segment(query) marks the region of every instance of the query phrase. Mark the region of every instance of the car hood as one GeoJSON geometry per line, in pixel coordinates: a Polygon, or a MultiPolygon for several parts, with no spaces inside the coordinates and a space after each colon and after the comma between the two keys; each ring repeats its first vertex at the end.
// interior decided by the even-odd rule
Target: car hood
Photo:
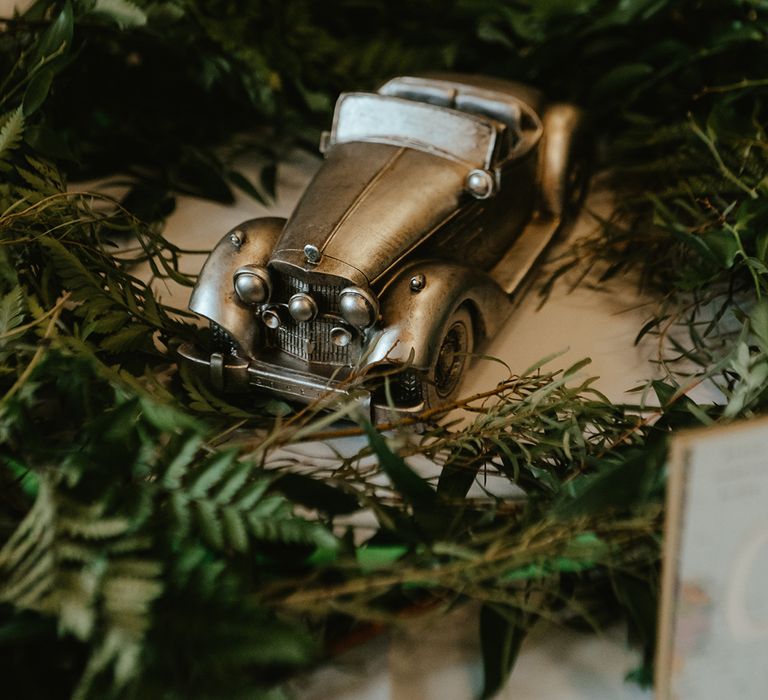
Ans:
{"type": "Polygon", "coordinates": [[[304,193],[275,247],[271,262],[291,264],[306,270],[360,281],[361,274],[372,285],[395,263],[417,245],[441,223],[458,210],[469,166],[430,153],[398,145],[362,142],[335,144],[327,154],[325,161],[304,193]],[[317,247],[322,256],[318,264],[310,265],[306,261],[302,250],[307,243],[317,247]]]}

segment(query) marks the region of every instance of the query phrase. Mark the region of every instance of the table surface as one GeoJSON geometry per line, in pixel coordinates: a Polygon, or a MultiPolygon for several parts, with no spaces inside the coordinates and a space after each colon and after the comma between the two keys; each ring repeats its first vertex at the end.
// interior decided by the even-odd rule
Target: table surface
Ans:
{"type": "MultiPolygon", "coordinates": [[[[584,285],[572,289],[566,281],[557,285],[543,307],[536,289],[558,263],[550,261],[541,266],[531,288],[499,334],[484,350],[485,354],[501,359],[517,374],[551,353],[563,353],[550,363],[552,369],[563,368],[587,356],[593,363],[582,371],[582,376],[598,376],[596,387],[613,400],[637,402],[638,396],[625,393],[656,372],[652,360],[658,351],[651,339],[635,346],[634,338],[651,311],[650,300],[641,296],[632,280],[616,279],[599,291],[584,285]]],[[[477,630],[477,609],[471,604],[449,614],[410,622],[348,652],[327,665],[295,681],[292,688],[297,700],[468,700],[478,695],[482,682],[477,630]]],[[[620,628],[596,636],[545,624],[535,629],[526,641],[513,674],[497,698],[536,700],[638,700],[652,695],[623,679],[639,662],[639,653],[628,648],[620,628]]],[[[288,216],[303,189],[321,161],[306,154],[296,154],[279,166],[277,201],[268,208],[242,196],[230,207],[182,196],[164,231],[169,240],[185,248],[208,252],[227,231],[244,220],[263,215],[288,216]]],[[[610,212],[611,196],[605,189],[591,193],[582,213],[568,239],[556,245],[548,257],[556,257],[576,237],[584,235],[597,225],[590,212],[610,212]]],[[[493,387],[507,373],[500,364],[488,361],[476,361],[463,387],[466,395],[493,387]]],[[[190,290],[165,281],[155,287],[165,302],[185,308],[190,290]]],[[[331,451],[316,445],[292,453],[299,458],[331,458],[331,451]]],[[[184,256],[181,268],[196,273],[205,259],[203,254],[184,256]]],[[[246,172],[254,166],[243,163],[246,172]]]]}

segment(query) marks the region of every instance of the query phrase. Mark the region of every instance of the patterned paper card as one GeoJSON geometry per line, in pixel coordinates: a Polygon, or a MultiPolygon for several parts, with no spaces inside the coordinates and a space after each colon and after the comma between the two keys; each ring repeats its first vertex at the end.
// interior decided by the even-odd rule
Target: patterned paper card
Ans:
{"type": "Polygon", "coordinates": [[[656,686],[658,700],[768,700],[768,420],[759,420],[722,428],[704,429],[683,434],[674,440],[670,467],[656,686]]]}

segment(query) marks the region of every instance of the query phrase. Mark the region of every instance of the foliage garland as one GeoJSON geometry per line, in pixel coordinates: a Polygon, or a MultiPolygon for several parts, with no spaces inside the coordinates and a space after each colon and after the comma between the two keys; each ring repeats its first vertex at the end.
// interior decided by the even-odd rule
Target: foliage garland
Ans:
{"type": "Polygon", "coordinates": [[[466,598],[481,601],[480,629],[488,698],[504,683],[527,629],[540,618],[595,626],[623,617],[645,653],[637,678],[647,680],[653,651],[665,454],[669,434],[682,427],[730,420],[764,411],[768,373],[768,268],[768,142],[765,113],[768,6],[760,0],[583,0],[579,2],[467,0],[390,3],[374,0],[224,2],[38,1],[22,14],[7,18],[0,39],[0,446],[0,640],[3,687],[11,697],[280,698],[279,683],[316,660],[357,624],[396,620],[403,610],[444,609],[466,598]],[[658,333],[671,353],[700,367],[691,379],[666,356],[667,376],[649,384],[661,407],[642,411],[612,404],[575,375],[581,365],[557,372],[537,366],[462,404],[475,416],[463,429],[439,424],[419,436],[397,427],[387,439],[357,416],[369,447],[322,472],[292,470],[279,447],[334,434],[333,419],[356,416],[350,405],[329,416],[310,409],[296,412],[278,402],[231,406],[172,367],[173,342],[197,333],[181,311],[167,308],[130,271],[135,262],[149,261],[156,276],[191,283],[178,269],[180,251],[161,237],[162,223],[179,191],[228,202],[235,186],[262,200],[274,190],[275,161],[290,145],[312,142],[337,92],[401,73],[438,67],[485,72],[539,83],[555,98],[578,99],[590,112],[602,163],[618,174],[619,211],[564,261],[561,271],[596,272],[597,283],[634,267],[660,296],[660,307],[639,334],[658,333]],[[123,201],[67,190],[68,179],[122,172],[132,186],[123,201]],[[513,480],[527,498],[467,497],[469,487],[487,472],[513,480]],[[724,405],[696,405],[685,392],[704,378],[719,384],[724,405]],[[248,147],[266,162],[259,182],[251,182],[231,164],[248,147]],[[377,530],[362,542],[344,518],[366,507],[376,515],[377,530]],[[418,477],[406,459],[425,454],[443,467],[436,486],[418,477]],[[134,251],[111,247],[111,239],[139,241],[134,251]],[[680,323],[689,333],[685,343],[668,332],[680,323]]]}

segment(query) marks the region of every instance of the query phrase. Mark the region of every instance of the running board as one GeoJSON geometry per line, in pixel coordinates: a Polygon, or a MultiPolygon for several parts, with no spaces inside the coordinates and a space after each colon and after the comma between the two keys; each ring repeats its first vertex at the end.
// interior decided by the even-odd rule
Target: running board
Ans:
{"type": "Polygon", "coordinates": [[[502,258],[492,269],[489,274],[508,295],[512,295],[524,282],[560,228],[562,223],[561,218],[538,218],[531,221],[502,258]]]}

